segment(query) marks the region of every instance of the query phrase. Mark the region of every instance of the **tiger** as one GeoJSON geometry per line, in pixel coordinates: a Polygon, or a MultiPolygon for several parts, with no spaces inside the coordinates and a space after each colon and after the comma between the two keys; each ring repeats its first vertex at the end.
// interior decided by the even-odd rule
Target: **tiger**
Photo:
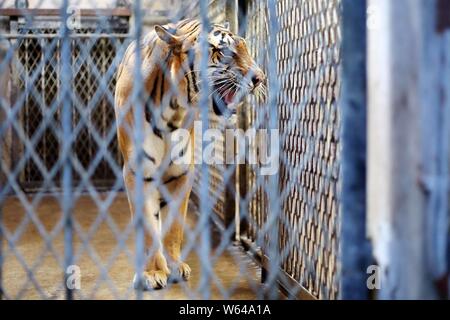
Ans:
{"type": "Polygon", "coordinates": [[[135,213],[136,185],[137,177],[142,178],[143,212],[147,227],[144,241],[147,258],[143,275],[134,274],[134,287],[146,290],[162,289],[168,285],[170,278],[188,281],[192,272],[191,267],[180,258],[189,199],[193,184],[194,164],[194,140],[193,123],[199,116],[201,108],[211,108],[216,116],[227,119],[236,113],[236,107],[246,94],[262,90],[267,77],[251,56],[244,39],[231,31],[228,24],[210,24],[208,30],[202,33],[202,24],[199,20],[187,19],[179,22],[155,26],[138,44],[135,40],[128,47],[118,68],[115,93],[115,110],[118,144],[123,160],[123,177],[131,213],[135,213]],[[189,137],[179,152],[180,156],[184,155],[189,160],[182,163],[174,161],[172,153],[174,146],[173,137],[179,130],[187,130],[189,137]],[[133,89],[136,70],[141,73],[143,94],[133,101],[133,89]],[[135,145],[135,128],[142,130],[141,146],[135,145]],[[207,85],[210,89],[207,95],[208,105],[200,105],[207,85]],[[175,218],[168,222],[165,233],[162,226],[175,212],[175,218]],[[206,66],[206,77],[200,77],[202,66],[206,66]],[[140,65],[136,66],[136,52],[140,53],[140,65]],[[207,52],[208,58],[201,59],[207,52]],[[207,78],[204,84],[200,78],[207,78]],[[207,42],[207,48],[202,44],[207,42]],[[142,174],[137,174],[138,168],[142,174]]]}

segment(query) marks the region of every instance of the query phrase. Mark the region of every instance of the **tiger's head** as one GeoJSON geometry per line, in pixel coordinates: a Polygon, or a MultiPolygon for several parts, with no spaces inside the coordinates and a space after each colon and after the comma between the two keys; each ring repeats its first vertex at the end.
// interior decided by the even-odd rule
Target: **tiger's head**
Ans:
{"type": "Polygon", "coordinates": [[[206,77],[199,75],[202,68],[202,53],[206,51],[199,40],[200,36],[201,24],[194,20],[185,20],[171,27],[165,26],[156,26],[155,30],[159,38],[171,46],[174,53],[178,56],[183,75],[180,82],[180,87],[186,88],[189,102],[196,105],[201,95],[200,90],[203,85],[200,79],[208,79],[213,110],[216,115],[228,117],[235,113],[237,104],[247,95],[259,91],[264,91],[265,74],[250,55],[245,40],[241,37],[232,33],[227,25],[212,24],[207,36],[208,47],[208,54],[207,73],[206,77]]]}

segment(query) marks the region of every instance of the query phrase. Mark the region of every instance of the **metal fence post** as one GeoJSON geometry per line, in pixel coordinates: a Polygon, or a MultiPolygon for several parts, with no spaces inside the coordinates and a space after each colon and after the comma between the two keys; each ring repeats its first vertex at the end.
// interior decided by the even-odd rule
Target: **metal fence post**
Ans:
{"type": "MultiPolygon", "coordinates": [[[[212,207],[209,197],[201,197],[199,206],[200,214],[199,222],[201,227],[200,241],[200,254],[202,274],[199,284],[203,299],[210,299],[211,295],[211,277],[212,267],[209,259],[211,251],[211,227],[210,223],[212,207]]],[[[207,51],[207,40],[210,23],[208,16],[208,8],[209,0],[200,0],[200,19],[202,27],[200,36],[201,52],[202,57],[200,63],[200,72],[203,89],[199,101],[199,106],[209,106],[208,97],[209,93],[209,89],[207,81],[205,81],[207,73],[208,56],[207,51]]],[[[201,195],[207,195],[209,192],[209,178],[210,178],[208,166],[205,161],[202,161],[201,168],[202,172],[200,184],[201,195]]],[[[202,137],[203,139],[205,130],[209,127],[209,108],[202,107],[200,113],[200,118],[202,122],[202,137]]]]}
{"type": "MultiPolygon", "coordinates": [[[[443,171],[446,172],[447,179],[443,183],[443,196],[446,197],[446,201],[444,205],[447,213],[443,212],[444,216],[446,213],[447,225],[448,226],[450,218],[450,179],[449,175],[450,169],[450,140],[449,136],[450,130],[450,30],[447,30],[443,36],[444,44],[444,53],[446,57],[445,62],[444,73],[443,71],[445,94],[445,114],[443,120],[445,124],[444,128],[443,142],[444,142],[443,147],[446,153],[446,160],[444,157],[442,165],[444,166],[443,171]]],[[[445,243],[443,243],[444,247],[444,261],[442,261],[445,267],[445,275],[443,279],[441,279],[443,286],[443,290],[447,289],[446,295],[448,300],[450,297],[450,230],[448,230],[446,238],[447,238],[445,243]]],[[[446,6],[450,5],[447,2],[446,6]]],[[[450,25],[450,19],[449,22],[449,27],[450,25]]]]}
{"type": "Polygon", "coordinates": [[[230,25],[230,29],[233,33],[237,33],[238,31],[238,0],[227,0],[225,4],[226,16],[227,19],[230,25]]]}
{"type": "MultiPolygon", "coordinates": [[[[9,67],[3,67],[7,70],[0,70],[1,73],[0,78],[0,123],[3,124],[6,119],[6,115],[4,110],[6,110],[6,104],[8,100],[8,93],[9,71],[9,67]]],[[[3,298],[3,276],[2,272],[3,268],[3,252],[2,254],[3,246],[3,202],[4,200],[2,196],[0,199],[0,300],[4,299],[3,298]]],[[[3,138],[0,144],[0,161],[5,162],[6,158],[10,158],[10,152],[3,149],[10,149],[10,144],[6,141],[10,138],[3,138]]],[[[8,46],[4,46],[0,39],[0,61],[4,61],[7,51],[8,46]]],[[[3,172],[0,172],[0,186],[4,189],[6,186],[7,178],[3,172]]],[[[1,134],[5,137],[7,135],[4,133],[1,134]]],[[[0,30],[4,30],[1,28],[0,26],[0,30]]]]}
{"type": "MultiPolygon", "coordinates": [[[[135,184],[135,194],[134,205],[135,210],[134,215],[134,221],[136,236],[135,245],[136,249],[135,268],[137,285],[137,299],[140,300],[143,298],[143,276],[146,261],[145,240],[146,225],[144,211],[144,183],[142,163],[143,163],[143,149],[139,146],[137,158],[137,168],[135,184]]],[[[134,75],[135,80],[133,87],[132,99],[130,108],[133,108],[134,120],[135,125],[134,132],[135,145],[142,146],[144,139],[144,128],[141,120],[144,116],[143,107],[143,89],[142,59],[141,49],[142,27],[142,23],[141,0],[136,0],[133,7],[134,25],[135,56],[134,75]],[[134,108],[131,106],[138,106],[134,108]]]]}
{"type": "MultiPolygon", "coordinates": [[[[248,222],[247,212],[242,208],[247,191],[247,164],[242,164],[236,163],[236,179],[235,183],[236,189],[235,222],[236,220],[236,240],[241,240],[241,235],[244,235],[247,230],[248,222]]],[[[245,38],[248,24],[247,17],[248,0],[238,0],[237,7],[237,29],[239,35],[245,38]]],[[[236,128],[239,129],[246,130],[246,108],[248,108],[248,102],[246,101],[238,106],[237,113],[237,119],[236,128]]]]}
{"type": "Polygon", "coordinates": [[[428,259],[428,263],[435,282],[439,298],[449,299],[450,295],[450,230],[449,224],[450,220],[449,200],[450,196],[450,178],[449,174],[450,170],[450,140],[449,136],[450,130],[450,19],[449,15],[450,5],[449,1],[443,0],[437,0],[435,13],[431,20],[437,19],[432,27],[437,24],[437,41],[440,42],[436,69],[434,69],[434,74],[440,77],[439,81],[442,88],[442,92],[437,94],[437,104],[434,106],[435,110],[434,122],[431,126],[432,130],[435,130],[436,142],[436,160],[433,175],[435,175],[434,184],[434,191],[431,204],[428,208],[427,216],[429,217],[428,259]],[[438,105],[440,101],[443,105],[438,105]],[[442,63],[442,67],[438,64],[442,63]]]}
{"type": "MultiPolygon", "coordinates": [[[[239,223],[238,211],[239,201],[237,197],[237,190],[236,186],[239,172],[237,164],[231,164],[227,163],[227,154],[235,154],[236,150],[232,148],[236,145],[224,143],[224,159],[226,159],[224,164],[225,172],[234,171],[225,182],[225,193],[224,197],[225,201],[224,216],[224,224],[227,229],[234,221],[237,227],[239,223]]],[[[230,25],[230,29],[233,33],[237,33],[238,28],[237,13],[237,0],[229,0],[225,2],[226,18],[230,25]]],[[[235,128],[235,126],[231,124],[225,125],[225,130],[235,128]]],[[[240,230],[235,228],[235,237],[240,230]]]]}
{"type": "MultiPolygon", "coordinates": [[[[266,283],[267,285],[269,299],[278,299],[278,290],[272,290],[277,286],[277,282],[279,275],[281,262],[281,258],[279,244],[279,235],[281,207],[281,200],[279,196],[279,174],[268,176],[267,188],[266,193],[267,193],[268,213],[267,223],[269,227],[268,232],[268,242],[267,246],[269,258],[266,283]]],[[[270,115],[268,123],[269,129],[279,129],[278,119],[278,93],[280,89],[280,85],[277,74],[277,64],[271,63],[268,67],[268,86],[270,90],[268,101],[268,107],[270,111],[270,115]]],[[[270,57],[277,57],[277,36],[279,32],[279,26],[277,17],[276,4],[276,0],[268,0],[267,6],[268,14],[268,30],[269,36],[268,51],[270,57]]]]}
{"type": "Polygon", "coordinates": [[[73,299],[73,291],[67,284],[68,279],[67,270],[73,263],[73,223],[72,219],[73,209],[72,178],[71,156],[72,142],[72,110],[71,97],[70,93],[72,80],[71,71],[71,64],[70,31],[67,24],[68,20],[68,0],[64,0],[61,10],[61,91],[62,111],[61,122],[63,137],[61,155],[63,160],[62,189],[63,193],[62,202],[64,221],[64,265],[66,269],[64,271],[64,283],[66,291],[66,299],[70,300],[73,299]]]}
{"type": "Polygon", "coordinates": [[[342,123],[341,127],[342,143],[342,164],[341,179],[342,183],[341,202],[341,219],[340,224],[341,240],[340,257],[341,263],[340,278],[340,299],[368,299],[368,289],[366,285],[366,270],[370,260],[370,253],[366,233],[366,134],[367,130],[366,121],[366,1],[342,0],[343,15],[342,20],[342,82],[341,105],[342,123]]]}
{"type": "MultiPolygon", "coordinates": [[[[3,266],[4,262],[3,257],[3,211],[3,205],[4,204],[0,203],[0,300],[2,300],[4,295],[3,290],[3,266]]],[[[0,157],[1,155],[1,150],[0,148],[0,157]]]]}

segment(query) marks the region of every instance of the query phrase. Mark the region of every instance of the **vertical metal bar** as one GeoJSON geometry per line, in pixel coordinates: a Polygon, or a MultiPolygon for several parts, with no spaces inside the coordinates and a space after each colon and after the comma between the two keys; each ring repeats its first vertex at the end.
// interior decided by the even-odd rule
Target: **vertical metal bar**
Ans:
{"type": "MultiPolygon", "coordinates": [[[[102,114],[100,115],[101,119],[100,130],[102,138],[106,136],[108,131],[108,121],[107,117],[108,113],[108,105],[107,96],[105,95],[101,101],[101,106],[102,114]]],[[[99,39],[101,46],[101,74],[104,78],[107,73],[108,69],[107,57],[106,55],[108,43],[112,40],[106,39],[99,39]]],[[[108,180],[107,174],[108,172],[108,165],[103,161],[100,176],[96,179],[103,180],[108,180]]],[[[106,93],[109,89],[109,83],[106,83],[104,89],[106,93]]]]}
{"type": "Polygon", "coordinates": [[[342,0],[343,15],[342,20],[342,67],[341,71],[342,81],[341,110],[342,118],[341,131],[342,141],[341,164],[342,168],[341,175],[342,190],[341,195],[341,216],[340,228],[341,235],[340,258],[341,264],[340,277],[340,299],[368,299],[368,289],[366,285],[366,272],[370,259],[370,248],[366,236],[366,159],[367,147],[366,134],[367,130],[366,83],[366,0],[357,1],[349,0],[342,0]]]}
{"type": "MultiPolygon", "coordinates": [[[[44,118],[47,107],[45,99],[46,97],[46,71],[45,54],[41,54],[41,59],[42,67],[40,71],[40,87],[41,91],[39,95],[40,101],[36,102],[39,104],[38,108],[44,118]]],[[[41,153],[42,151],[41,157],[43,158],[45,165],[49,157],[47,148],[49,135],[47,130],[43,135],[42,140],[42,148],[41,153]]],[[[42,49],[43,53],[46,46],[46,39],[39,39],[38,42],[42,49]]],[[[42,176],[41,183],[46,179],[42,176]]]]}
{"type": "MultiPolygon", "coordinates": [[[[431,180],[435,192],[430,197],[430,202],[426,216],[428,220],[429,229],[427,254],[428,252],[428,265],[432,276],[436,284],[437,294],[440,299],[447,299],[450,297],[449,293],[449,270],[450,264],[448,260],[450,257],[449,252],[450,246],[449,221],[450,217],[449,204],[449,182],[450,156],[449,152],[450,142],[449,136],[450,130],[449,124],[450,116],[450,32],[448,31],[449,25],[446,28],[442,22],[438,23],[443,33],[438,40],[442,42],[441,51],[439,55],[442,62],[441,72],[439,80],[442,86],[442,91],[439,98],[442,102],[442,106],[440,106],[440,111],[436,113],[435,120],[432,128],[436,131],[436,162],[434,170],[435,178],[431,180]]],[[[441,10],[450,8],[450,4],[439,2],[437,13],[439,14],[441,10]]]]}
{"type": "MultiPolygon", "coordinates": [[[[199,289],[203,299],[208,300],[211,295],[211,265],[210,261],[211,245],[211,237],[210,218],[212,207],[210,204],[209,189],[209,169],[206,162],[202,160],[201,171],[202,173],[200,183],[201,196],[199,200],[200,217],[199,222],[201,226],[201,233],[200,237],[201,241],[200,246],[201,275],[199,289]]],[[[210,88],[206,78],[207,74],[208,58],[208,33],[210,26],[208,15],[208,0],[200,0],[200,16],[202,27],[200,36],[201,54],[201,61],[200,63],[202,91],[199,103],[200,106],[209,106],[209,101],[208,97],[210,88]]],[[[203,107],[200,115],[202,123],[202,138],[205,133],[209,126],[209,108],[203,107]]]]}
{"type": "Polygon", "coordinates": [[[248,24],[248,20],[247,11],[248,13],[249,0],[238,0],[238,12],[237,16],[238,28],[238,34],[241,36],[245,37],[248,24]]]}
{"type": "Polygon", "coordinates": [[[238,0],[227,0],[225,4],[226,18],[230,25],[230,29],[233,33],[237,33],[238,31],[238,9],[237,11],[238,5],[238,0]]]}
{"type": "MultiPolygon", "coordinates": [[[[268,244],[267,246],[269,259],[266,280],[268,291],[268,299],[278,299],[278,290],[274,290],[277,283],[281,260],[279,245],[279,222],[281,206],[280,207],[279,186],[279,174],[269,176],[266,191],[268,208],[267,219],[266,223],[269,225],[268,238],[268,244]]],[[[278,97],[278,93],[280,88],[277,73],[277,63],[268,63],[268,82],[269,86],[268,107],[270,114],[268,124],[269,129],[278,129],[278,107],[277,103],[278,97]]],[[[268,14],[268,56],[275,58],[277,55],[276,45],[279,27],[276,10],[276,0],[268,0],[267,4],[268,14]]]]}
{"type": "MultiPolygon", "coordinates": [[[[4,197],[0,198],[0,300],[2,300],[4,295],[3,282],[3,266],[4,262],[3,253],[3,237],[4,239],[3,230],[4,227],[3,222],[3,205],[4,197]]],[[[4,147],[0,147],[0,160],[4,158],[1,158],[4,156],[2,151],[4,147]]],[[[1,180],[3,188],[6,188],[6,185],[1,180]]],[[[2,179],[2,175],[0,173],[0,179],[2,179]]]]}
{"type": "MultiPolygon", "coordinates": [[[[224,172],[235,171],[229,177],[227,181],[224,181],[225,200],[224,209],[224,223],[225,227],[230,226],[235,220],[237,228],[239,222],[239,218],[236,214],[238,211],[237,193],[238,165],[234,164],[228,164],[227,160],[227,155],[231,154],[235,154],[236,150],[234,148],[236,144],[227,144],[225,141],[224,146],[224,157],[225,161],[224,168],[224,172]]],[[[236,33],[238,28],[237,15],[237,0],[228,0],[225,4],[226,18],[230,25],[231,32],[236,33]]],[[[235,124],[226,124],[225,130],[235,128],[235,124]]],[[[237,230],[235,230],[235,235],[237,235],[237,230]]]]}
{"type": "Polygon", "coordinates": [[[145,244],[144,195],[144,183],[142,167],[143,156],[142,147],[144,139],[143,126],[141,119],[144,119],[143,109],[142,88],[143,78],[141,66],[142,60],[140,45],[141,46],[142,28],[141,0],[135,0],[133,8],[133,13],[135,20],[134,40],[136,44],[135,49],[135,65],[134,74],[135,80],[133,86],[133,90],[131,104],[133,106],[134,122],[135,126],[134,131],[134,142],[136,146],[139,146],[137,154],[137,169],[135,183],[135,190],[134,207],[135,208],[134,217],[135,230],[136,234],[135,243],[136,251],[135,266],[137,286],[136,298],[140,301],[143,297],[143,276],[146,259],[145,244]]]}
{"type": "MultiPolygon", "coordinates": [[[[443,190],[445,199],[446,213],[446,220],[443,226],[448,226],[450,215],[450,187],[449,175],[450,165],[450,140],[449,136],[450,130],[450,30],[447,30],[443,36],[443,43],[445,59],[445,63],[443,75],[445,97],[444,108],[444,115],[442,121],[445,123],[443,128],[445,136],[442,136],[443,150],[443,157],[447,161],[441,164],[445,167],[442,168],[445,173],[445,177],[442,177],[443,181],[443,190]]],[[[443,288],[447,288],[447,293],[442,292],[441,295],[446,295],[448,300],[450,296],[450,232],[447,228],[446,233],[446,243],[442,244],[447,247],[443,250],[445,261],[443,261],[446,273],[441,281],[443,285],[443,288]]],[[[439,13],[441,8],[438,8],[439,13]]]]}
{"type": "MultiPolygon", "coordinates": [[[[4,263],[2,250],[3,248],[3,221],[3,199],[0,199],[0,300],[3,300],[4,293],[3,284],[3,265],[4,263]]],[[[0,158],[1,160],[2,153],[0,148],[0,158]]]]}
{"type": "MultiPolygon", "coordinates": [[[[247,201],[242,201],[246,196],[248,186],[247,171],[246,163],[242,164],[236,164],[236,199],[235,210],[236,232],[236,240],[240,240],[241,235],[248,231],[248,207],[243,209],[247,201]]],[[[248,22],[247,17],[248,1],[244,0],[238,0],[238,8],[237,27],[239,36],[246,37],[246,30],[248,22]]],[[[248,118],[246,116],[248,108],[248,101],[244,101],[244,103],[240,104],[237,111],[238,120],[236,125],[238,129],[246,130],[246,122],[248,118]]]]}
{"type": "Polygon", "coordinates": [[[419,72],[420,76],[420,89],[421,93],[419,99],[420,106],[419,113],[421,117],[419,124],[421,131],[421,168],[418,176],[421,182],[422,191],[424,195],[424,209],[423,216],[425,220],[425,231],[426,235],[424,252],[423,256],[426,267],[424,271],[425,292],[428,298],[438,298],[441,293],[436,285],[446,274],[446,239],[448,231],[447,183],[448,179],[448,155],[446,114],[448,110],[443,99],[443,70],[446,66],[443,62],[444,38],[437,33],[438,17],[438,0],[431,1],[421,1],[421,5],[418,9],[421,13],[421,21],[420,25],[422,41],[421,46],[421,59],[419,72]]]}
{"type": "Polygon", "coordinates": [[[421,98],[422,112],[422,127],[424,131],[422,135],[423,145],[422,154],[423,160],[422,179],[426,188],[426,204],[424,216],[426,220],[427,231],[426,246],[427,272],[433,283],[434,297],[447,298],[447,293],[443,285],[447,280],[448,275],[447,256],[447,239],[449,230],[448,191],[449,170],[448,117],[449,113],[448,92],[448,66],[448,39],[449,21],[442,17],[439,11],[450,9],[449,4],[445,1],[434,1],[427,15],[424,11],[424,21],[422,25],[424,34],[423,55],[425,60],[421,69],[423,76],[422,84],[424,93],[421,98]]]}
{"type": "MultiPolygon", "coordinates": [[[[30,121],[31,117],[30,114],[32,109],[29,95],[30,89],[30,73],[32,72],[30,64],[30,43],[34,40],[28,39],[25,42],[24,50],[26,63],[25,68],[25,79],[23,84],[23,88],[25,91],[24,111],[23,120],[26,126],[27,134],[29,135],[31,130],[30,129],[31,125],[30,121]]],[[[27,167],[24,171],[23,179],[22,181],[26,183],[33,180],[31,161],[27,161],[27,167]]],[[[26,150],[25,144],[22,141],[22,146],[20,154],[15,160],[21,159],[18,157],[22,157],[26,150]]],[[[17,32],[19,28],[17,27],[15,31],[17,32]]],[[[17,140],[20,141],[20,138],[17,137],[17,140]]]]}
{"type": "Polygon", "coordinates": [[[67,284],[67,268],[73,264],[73,225],[72,216],[73,208],[72,185],[72,171],[70,159],[71,153],[71,133],[72,127],[71,116],[72,112],[70,98],[70,87],[72,82],[71,71],[70,31],[67,24],[68,18],[68,0],[64,0],[61,10],[62,23],[61,28],[61,90],[62,112],[61,120],[62,134],[62,145],[61,156],[63,160],[62,189],[63,190],[62,203],[64,225],[64,264],[66,269],[64,273],[64,282],[66,285],[66,299],[73,300],[73,291],[67,284]]]}
{"type": "MultiPolygon", "coordinates": [[[[0,123],[4,123],[6,120],[6,115],[4,111],[4,107],[6,110],[7,92],[7,85],[9,74],[9,68],[4,68],[7,70],[0,70],[2,74],[0,77],[0,123]]],[[[3,255],[2,251],[3,247],[3,207],[4,197],[0,195],[0,300],[4,299],[3,298],[3,276],[2,272],[3,268],[3,255]]],[[[1,189],[8,187],[6,185],[7,178],[4,173],[0,169],[0,192],[5,191],[1,189]]],[[[0,145],[0,161],[4,161],[8,153],[3,151],[9,144],[1,142],[0,145]]],[[[0,61],[4,61],[6,54],[8,49],[12,51],[12,48],[7,46],[3,47],[3,46],[0,42],[0,61]]],[[[1,133],[6,137],[6,129],[1,133]]],[[[9,156],[12,149],[9,147],[9,156]]]]}

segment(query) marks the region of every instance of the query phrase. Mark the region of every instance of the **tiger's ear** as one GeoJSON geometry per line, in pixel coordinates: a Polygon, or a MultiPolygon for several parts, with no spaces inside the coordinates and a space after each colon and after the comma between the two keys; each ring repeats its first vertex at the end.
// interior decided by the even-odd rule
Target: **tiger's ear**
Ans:
{"type": "Polygon", "coordinates": [[[183,40],[182,51],[185,52],[189,51],[197,42],[198,40],[198,34],[194,33],[190,33],[192,34],[188,34],[183,40]]]}
{"type": "Polygon", "coordinates": [[[165,28],[159,25],[155,25],[155,31],[158,37],[167,44],[172,47],[181,46],[183,42],[184,39],[178,36],[176,36],[171,33],[165,28]]]}

